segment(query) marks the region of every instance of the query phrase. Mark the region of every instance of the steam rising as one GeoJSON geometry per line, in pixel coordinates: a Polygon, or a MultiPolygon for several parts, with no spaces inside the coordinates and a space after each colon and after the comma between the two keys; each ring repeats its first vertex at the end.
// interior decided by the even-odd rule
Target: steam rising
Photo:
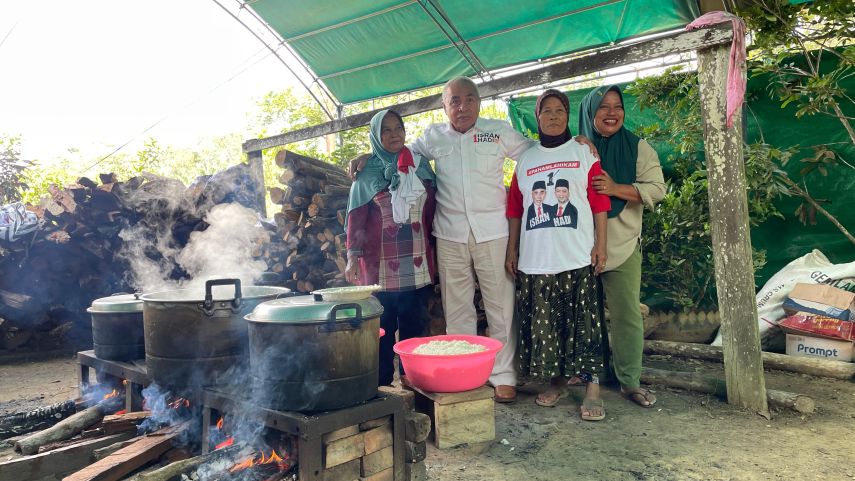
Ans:
{"type": "Polygon", "coordinates": [[[121,255],[129,264],[130,268],[128,283],[138,291],[151,292],[176,288],[201,288],[209,278],[238,278],[246,285],[251,285],[268,268],[263,261],[254,260],[252,253],[254,246],[269,240],[268,233],[258,224],[258,216],[254,211],[236,203],[214,205],[204,218],[207,229],[190,233],[188,244],[182,250],[172,233],[175,221],[160,221],[153,226],[143,222],[127,228],[119,234],[124,242],[124,248],[121,255]]]}

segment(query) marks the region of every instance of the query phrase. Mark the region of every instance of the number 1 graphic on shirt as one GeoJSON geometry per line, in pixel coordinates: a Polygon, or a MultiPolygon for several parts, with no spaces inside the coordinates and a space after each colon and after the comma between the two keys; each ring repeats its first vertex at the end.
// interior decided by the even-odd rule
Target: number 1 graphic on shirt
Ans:
{"type": "Polygon", "coordinates": [[[547,186],[551,186],[554,185],[553,178],[555,174],[556,173],[552,172],[548,174],[548,181],[547,186]]]}

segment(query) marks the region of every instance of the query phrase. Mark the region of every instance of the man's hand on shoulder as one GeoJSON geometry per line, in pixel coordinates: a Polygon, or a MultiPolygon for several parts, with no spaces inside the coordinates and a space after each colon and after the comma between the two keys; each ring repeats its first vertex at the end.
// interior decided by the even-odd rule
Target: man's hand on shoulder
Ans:
{"type": "Polygon", "coordinates": [[[348,169],[348,173],[351,179],[355,180],[359,172],[363,170],[367,162],[371,155],[369,154],[362,154],[350,160],[348,169]]]}

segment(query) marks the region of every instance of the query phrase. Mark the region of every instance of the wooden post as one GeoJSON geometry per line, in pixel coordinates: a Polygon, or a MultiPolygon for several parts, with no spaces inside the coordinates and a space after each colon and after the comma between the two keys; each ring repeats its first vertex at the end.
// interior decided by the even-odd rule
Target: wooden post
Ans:
{"type": "Polygon", "coordinates": [[[701,104],[704,128],[704,144],[708,175],[711,233],[722,335],[728,402],[754,411],[769,419],[769,414],[758,327],[743,155],[742,119],[741,108],[735,112],[731,129],[726,127],[726,91],[728,64],[730,45],[721,45],[698,50],[698,70],[701,104]]]}
{"type": "Polygon", "coordinates": [[[266,191],[264,178],[263,159],[263,150],[256,150],[254,151],[247,152],[247,156],[251,174],[255,182],[258,194],[257,197],[258,210],[264,219],[267,217],[266,208],[266,191]]]}

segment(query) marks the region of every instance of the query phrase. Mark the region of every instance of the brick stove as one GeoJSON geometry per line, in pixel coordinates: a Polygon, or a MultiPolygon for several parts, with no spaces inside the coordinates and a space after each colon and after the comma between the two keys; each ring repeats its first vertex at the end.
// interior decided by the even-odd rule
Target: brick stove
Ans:
{"type": "Polygon", "coordinates": [[[405,449],[404,445],[405,433],[404,420],[405,406],[403,398],[391,393],[378,393],[378,396],[362,404],[333,411],[310,413],[272,410],[252,405],[240,399],[237,395],[209,388],[202,392],[203,413],[202,444],[204,453],[208,451],[209,431],[214,413],[222,415],[239,410],[263,421],[265,427],[293,436],[297,441],[297,460],[299,481],[311,481],[349,479],[354,468],[359,478],[359,470],[363,469],[363,479],[405,481],[405,449]],[[387,457],[391,447],[392,466],[386,469],[382,458],[387,457]],[[383,446],[381,439],[386,439],[391,430],[391,446],[383,446]],[[375,473],[370,472],[377,468],[384,468],[375,473]],[[369,472],[365,473],[366,465],[370,465],[369,472]]]}
{"type": "MultiPolygon", "coordinates": [[[[202,453],[208,453],[211,422],[213,414],[222,415],[237,411],[263,421],[265,427],[291,436],[297,443],[298,476],[300,481],[335,481],[359,477],[372,480],[404,481],[406,477],[405,464],[405,401],[401,396],[388,392],[378,392],[377,396],[359,405],[331,411],[307,413],[292,411],[278,411],[255,406],[241,398],[245,396],[206,387],[185,395],[196,406],[202,405],[201,447],[202,453]],[[363,475],[366,466],[370,464],[369,475],[363,475]]],[[[125,387],[126,408],[129,412],[142,410],[142,389],[152,382],[147,372],[144,359],[127,362],[100,359],[91,350],[78,352],[79,374],[79,388],[81,395],[90,383],[90,369],[95,369],[101,381],[105,376],[117,381],[126,380],[125,387]]]]}

